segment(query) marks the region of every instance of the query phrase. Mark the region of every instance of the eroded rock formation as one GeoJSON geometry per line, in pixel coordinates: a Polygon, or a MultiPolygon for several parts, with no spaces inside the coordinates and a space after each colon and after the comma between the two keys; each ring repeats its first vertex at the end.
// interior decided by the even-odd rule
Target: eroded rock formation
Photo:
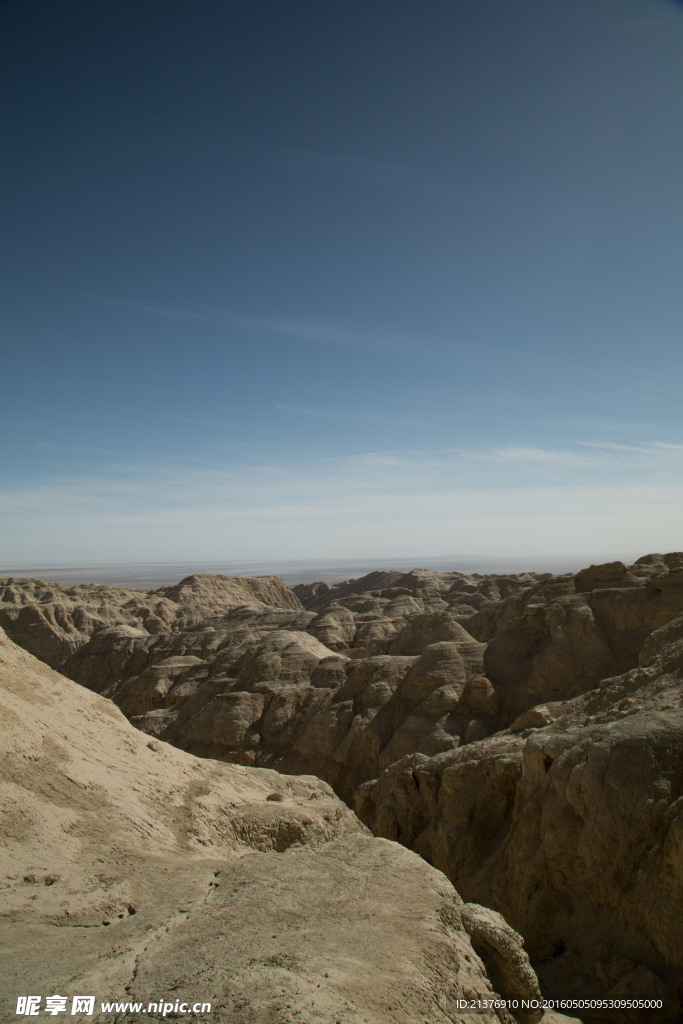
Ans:
{"type": "Polygon", "coordinates": [[[59,667],[68,656],[78,649],[97,631],[110,626],[132,626],[154,635],[188,627],[216,611],[221,612],[247,604],[263,608],[274,605],[301,611],[300,602],[277,576],[255,578],[222,576],[217,574],[196,574],[186,578],[176,585],[150,590],[127,589],[97,584],[69,586],[29,579],[0,578],[0,626],[14,642],[53,667],[59,667]]]}
{"type": "MultiPolygon", "coordinates": [[[[72,679],[99,690],[114,700],[139,728],[196,754],[295,773],[314,774],[330,782],[349,803],[356,786],[415,748],[429,754],[449,749],[491,730],[491,720],[485,718],[490,685],[482,674],[483,645],[478,643],[456,622],[451,623],[450,640],[428,645],[421,655],[382,655],[353,659],[332,652],[306,631],[271,629],[265,632],[243,628],[244,612],[238,612],[238,629],[210,629],[151,638],[128,628],[103,630],[65,663],[64,670],[72,679]]],[[[227,616],[222,625],[229,626],[233,616],[227,616]]]]}
{"type": "Polygon", "coordinates": [[[464,897],[497,909],[523,934],[542,977],[555,991],[663,998],[675,1020],[683,970],[679,908],[683,892],[683,616],[679,616],[647,638],[636,669],[600,681],[600,686],[571,700],[534,709],[507,730],[463,748],[429,758],[416,753],[389,767],[377,780],[361,786],[356,795],[357,812],[376,834],[400,841],[446,872],[464,897]]]}
{"type": "MultiPolygon", "coordinates": [[[[146,619],[116,620],[88,637],[83,629],[63,669],[73,679],[113,700],[142,732],[204,757],[324,779],[349,804],[376,835],[401,843],[444,871],[467,900],[501,913],[529,945],[545,981],[554,992],[662,996],[673,1008],[683,979],[679,922],[679,799],[683,799],[683,706],[680,699],[683,595],[683,553],[645,556],[629,567],[616,562],[557,577],[534,574],[494,577],[428,572],[380,573],[333,587],[296,588],[307,609],[295,597],[266,607],[244,589],[225,607],[214,593],[188,612],[177,600],[171,626],[153,631],[146,619]]],[[[501,932],[489,951],[491,972],[502,971],[506,939],[501,932]]]]}
{"type": "Polygon", "coordinates": [[[451,574],[410,574],[413,583],[430,584],[337,599],[316,612],[281,608],[242,607],[223,615],[211,615],[188,630],[152,636],[129,627],[104,629],[63,663],[68,676],[112,698],[139,728],[199,755],[320,776],[350,803],[355,788],[407,754],[420,753],[429,756],[477,741],[502,729],[544,724],[547,708],[593,688],[601,677],[633,666],[647,635],[683,609],[683,576],[677,555],[649,556],[628,570],[620,563],[591,568],[579,574],[535,580],[529,575],[452,582],[451,574]]]}
{"type": "MultiPolygon", "coordinates": [[[[208,1003],[226,1024],[354,1022],[455,1024],[470,1019],[457,1007],[457,999],[496,995],[481,956],[491,955],[476,923],[489,912],[464,904],[444,875],[398,844],[373,838],[321,780],[198,759],[135,730],[111,702],[74,684],[11,643],[0,629],[1,779],[0,860],[3,882],[0,897],[2,1020],[15,1019],[19,994],[63,994],[68,1008],[74,995],[94,994],[96,1011],[69,1015],[74,1021],[111,1020],[101,1003],[141,1004],[144,1010],[115,1010],[117,1021],[173,1019],[175,999],[208,1003]]],[[[495,975],[502,995],[535,994],[539,986],[518,937],[504,922],[495,921],[494,933],[505,940],[508,970],[495,975]]],[[[511,1024],[511,1015],[503,1011],[479,1014],[481,1024],[511,1024]]]]}

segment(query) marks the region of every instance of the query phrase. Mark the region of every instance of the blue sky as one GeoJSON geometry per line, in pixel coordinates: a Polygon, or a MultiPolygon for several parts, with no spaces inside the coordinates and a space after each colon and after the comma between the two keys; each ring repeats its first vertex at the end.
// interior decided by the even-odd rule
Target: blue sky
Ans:
{"type": "Polygon", "coordinates": [[[379,0],[236,2],[6,0],[0,5],[2,396],[0,565],[43,561],[330,558],[638,552],[682,548],[683,5],[664,0],[379,0]]]}

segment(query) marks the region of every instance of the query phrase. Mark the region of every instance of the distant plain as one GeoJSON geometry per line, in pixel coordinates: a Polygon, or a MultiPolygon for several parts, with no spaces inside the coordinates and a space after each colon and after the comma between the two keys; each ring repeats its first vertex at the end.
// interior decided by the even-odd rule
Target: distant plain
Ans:
{"type": "Polygon", "coordinates": [[[558,574],[577,571],[589,565],[618,560],[631,564],[645,552],[639,551],[628,553],[603,553],[580,555],[498,557],[494,556],[463,555],[365,560],[332,560],[247,562],[229,561],[201,562],[99,563],[57,563],[0,567],[0,577],[29,577],[69,585],[97,583],[130,588],[153,589],[176,582],[193,573],[218,573],[229,576],[252,576],[279,575],[288,586],[325,580],[329,584],[364,575],[375,570],[426,568],[438,571],[459,571],[464,573],[503,574],[531,571],[558,574]]]}

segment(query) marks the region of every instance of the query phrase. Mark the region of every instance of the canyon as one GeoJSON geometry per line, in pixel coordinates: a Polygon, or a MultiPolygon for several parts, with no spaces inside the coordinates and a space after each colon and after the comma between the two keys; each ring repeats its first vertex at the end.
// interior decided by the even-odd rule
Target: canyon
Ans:
{"type": "MultiPolygon", "coordinates": [[[[94,585],[69,587],[27,579],[0,579],[0,624],[8,635],[2,654],[25,675],[26,735],[57,743],[67,761],[80,747],[54,727],[55,707],[36,725],[48,678],[67,695],[58,705],[68,734],[85,715],[92,747],[116,741],[130,748],[126,780],[116,783],[116,830],[136,830],[128,786],[157,787],[154,839],[136,853],[136,867],[115,873],[146,893],[144,862],[159,856],[192,887],[195,875],[179,852],[188,848],[208,879],[217,858],[234,863],[232,875],[272,893],[291,891],[294,875],[325,894],[309,912],[311,934],[323,928],[325,900],[340,908],[362,876],[372,880],[360,930],[369,949],[404,948],[414,976],[408,990],[432,992],[436,1003],[386,1009],[367,1001],[382,985],[315,981],[328,1001],[318,1017],[291,1000],[276,1019],[331,1020],[347,1020],[341,990],[366,1020],[455,1020],[454,991],[532,991],[537,975],[544,992],[569,995],[661,998],[668,1011],[657,1019],[678,1020],[683,981],[677,906],[683,893],[683,552],[646,555],[631,566],[616,561],[560,576],[530,572],[505,576],[423,570],[376,572],[332,586],[322,582],[287,588],[278,577],[245,578],[200,573],[152,592],[94,585]],[[427,939],[437,942],[429,963],[466,963],[449,988],[422,973],[427,939]],[[410,906],[415,925],[410,943],[386,908],[379,935],[369,907],[410,906]],[[454,910],[436,937],[431,923],[445,891],[454,910]],[[382,879],[405,878],[401,898],[382,879]],[[180,779],[196,771],[195,788],[180,779]],[[227,795],[237,785],[242,803],[227,795]]],[[[48,875],[75,871],[76,914],[110,914],[138,898],[127,892],[104,894],[73,853],[71,867],[46,866],[48,875]]],[[[213,930],[239,905],[213,885],[211,908],[195,888],[192,914],[167,949],[173,968],[193,928],[213,930]]],[[[262,1006],[226,1010],[225,1021],[270,1020],[275,988],[262,1006]]],[[[249,990],[249,949],[239,947],[231,970],[249,990]]],[[[24,881],[9,914],[37,914],[48,894],[27,908],[24,881]]],[[[344,909],[328,936],[342,956],[344,909]]],[[[299,967],[282,985],[309,990],[299,967]]],[[[21,867],[48,857],[26,848],[21,867]]],[[[111,857],[112,844],[101,836],[92,848],[111,857]]],[[[303,958],[326,954],[319,936],[303,958]]],[[[149,962],[149,978],[163,977],[161,961],[149,962]]],[[[111,753],[108,772],[117,779],[120,755],[111,753]]],[[[49,811],[36,805],[33,819],[44,822],[49,811]]],[[[646,1020],[629,1012],[609,1020],[646,1020]]],[[[298,962],[293,946],[280,955],[298,962]]],[[[45,921],[62,912],[49,905],[45,921]]],[[[55,754],[50,771],[62,770],[55,754]]]]}

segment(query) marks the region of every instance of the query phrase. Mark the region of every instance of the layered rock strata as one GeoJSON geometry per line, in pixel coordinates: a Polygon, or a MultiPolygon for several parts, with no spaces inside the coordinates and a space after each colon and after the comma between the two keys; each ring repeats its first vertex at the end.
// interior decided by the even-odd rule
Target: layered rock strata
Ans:
{"type": "Polygon", "coordinates": [[[237,608],[211,606],[207,615],[174,620],[176,626],[157,633],[130,622],[103,628],[64,661],[65,673],[112,699],[143,732],[205,757],[322,778],[349,804],[355,792],[358,813],[377,835],[402,843],[444,871],[468,900],[502,913],[529,944],[544,979],[553,991],[615,996],[659,994],[674,1007],[683,975],[677,916],[678,803],[681,791],[680,615],[683,610],[683,553],[645,556],[629,567],[617,561],[563,576],[468,577],[423,571],[349,581],[349,587],[302,596],[310,609],[293,604],[265,607],[248,598],[237,608]]]}
{"type": "Polygon", "coordinates": [[[199,755],[273,768],[291,773],[315,774],[331,783],[349,803],[357,786],[408,752],[418,749],[430,754],[450,749],[488,732],[493,727],[485,715],[490,686],[482,673],[483,647],[454,622],[450,640],[428,645],[420,656],[382,655],[354,660],[332,652],[307,632],[273,629],[265,633],[216,630],[174,634],[158,638],[144,637],[129,629],[104,630],[64,664],[70,677],[111,697],[140,729],[199,755]]]}

